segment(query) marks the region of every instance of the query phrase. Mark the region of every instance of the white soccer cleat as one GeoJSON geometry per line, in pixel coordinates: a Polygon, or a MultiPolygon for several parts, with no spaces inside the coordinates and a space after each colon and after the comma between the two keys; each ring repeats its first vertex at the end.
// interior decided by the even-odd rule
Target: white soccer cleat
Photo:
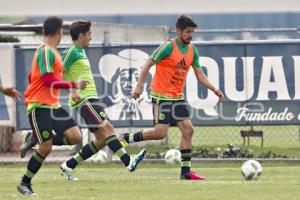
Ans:
{"type": "Polygon", "coordinates": [[[131,159],[129,165],[127,167],[130,172],[132,172],[136,170],[138,164],[145,158],[146,154],[146,149],[141,150],[137,155],[136,155],[132,158],[131,159]]]}
{"type": "Polygon", "coordinates": [[[61,164],[60,168],[62,172],[62,175],[66,175],[68,179],[68,180],[72,181],[76,181],[79,180],[74,174],[73,169],[69,168],[66,164],[66,162],[62,163],[64,164],[61,164]]]}

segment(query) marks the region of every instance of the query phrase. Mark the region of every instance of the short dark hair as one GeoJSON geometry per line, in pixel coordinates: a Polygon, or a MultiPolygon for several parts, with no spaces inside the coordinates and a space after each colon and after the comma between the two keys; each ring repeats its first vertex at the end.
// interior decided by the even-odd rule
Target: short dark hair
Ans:
{"type": "Polygon", "coordinates": [[[185,15],[181,15],[177,20],[176,24],[176,28],[180,28],[178,29],[183,30],[187,28],[187,27],[191,27],[196,28],[197,26],[197,25],[190,16],[185,15]]]}
{"type": "Polygon", "coordinates": [[[70,34],[72,38],[72,40],[77,40],[78,38],[80,33],[85,33],[89,31],[90,31],[91,23],[90,21],[75,21],[77,22],[73,22],[70,27],[70,34]]]}
{"type": "Polygon", "coordinates": [[[61,18],[54,16],[50,16],[52,17],[49,17],[44,21],[43,26],[43,34],[46,36],[51,35],[55,35],[62,27],[63,29],[63,20],[61,18]]]}

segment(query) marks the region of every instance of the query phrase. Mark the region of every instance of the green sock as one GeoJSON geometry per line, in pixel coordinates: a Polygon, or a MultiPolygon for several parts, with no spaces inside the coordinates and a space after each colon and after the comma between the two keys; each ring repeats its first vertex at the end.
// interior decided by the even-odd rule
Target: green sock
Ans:
{"type": "Polygon", "coordinates": [[[188,173],[189,171],[190,173],[191,164],[192,150],[190,149],[182,149],[181,151],[180,149],[181,155],[181,174],[184,175],[188,173]]]}
{"type": "Polygon", "coordinates": [[[130,162],[130,157],[129,155],[123,147],[119,140],[117,139],[115,135],[109,136],[111,137],[106,138],[106,143],[111,150],[119,157],[125,166],[128,166],[130,162]]]}
{"type": "Polygon", "coordinates": [[[127,143],[131,143],[143,141],[144,140],[143,137],[143,131],[138,131],[140,132],[132,133],[134,134],[127,133],[124,135],[124,139],[125,139],[127,143]]]}
{"type": "Polygon", "coordinates": [[[66,163],[68,167],[73,169],[81,162],[89,158],[93,155],[97,153],[98,151],[96,147],[92,141],[84,146],[76,155],[66,162],[66,163]]]}
{"type": "Polygon", "coordinates": [[[45,158],[38,154],[38,152],[35,152],[30,159],[28,163],[26,173],[24,175],[22,179],[22,182],[26,183],[30,183],[34,175],[38,172],[42,165],[45,158]]]}

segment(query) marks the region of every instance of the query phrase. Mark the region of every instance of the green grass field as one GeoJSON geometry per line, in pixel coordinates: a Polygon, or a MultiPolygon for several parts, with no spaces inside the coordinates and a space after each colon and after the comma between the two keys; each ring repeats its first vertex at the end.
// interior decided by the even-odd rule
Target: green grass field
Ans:
{"type": "MultiPolygon", "coordinates": [[[[207,181],[200,182],[190,181],[181,181],[178,177],[179,169],[175,166],[160,164],[142,164],[135,173],[129,173],[119,164],[111,164],[99,165],[85,164],[78,167],[76,172],[81,181],[73,182],[69,182],[63,177],[59,175],[58,165],[45,165],[33,181],[34,191],[40,195],[32,199],[42,199],[75,200],[80,199],[91,200],[95,199],[120,200],[188,200],[194,199],[197,200],[277,200],[285,199],[292,200],[298,200],[300,196],[300,166],[295,164],[263,164],[263,174],[258,181],[244,181],[240,173],[240,164],[194,164],[194,170],[207,177],[207,181]]],[[[16,186],[22,173],[25,169],[25,165],[0,165],[0,200],[30,199],[23,196],[16,191],[16,186]]]]}

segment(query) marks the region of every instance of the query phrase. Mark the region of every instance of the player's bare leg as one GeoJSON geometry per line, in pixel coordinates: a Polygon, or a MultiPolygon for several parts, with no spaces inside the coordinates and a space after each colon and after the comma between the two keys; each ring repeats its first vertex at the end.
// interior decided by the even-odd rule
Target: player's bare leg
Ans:
{"type": "Polygon", "coordinates": [[[123,135],[121,137],[121,141],[123,145],[123,146],[127,146],[129,143],[133,143],[142,141],[153,140],[159,140],[163,139],[167,136],[169,125],[165,124],[156,124],[154,128],[150,129],[143,130],[135,133],[123,133],[123,135]]]}
{"type": "MultiPolygon", "coordinates": [[[[68,130],[63,134],[56,134],[53,138],[53,145],[61,146],[64,145],[72,145],[80,143],[82,140],[82,136],[80,131],[78,127],[76,125],[68,130]]],[[[29,150],[37,144],[33,136],[32,132],[28,132],[26,135],[24,142],[21,146],[19,152],[21,158],[24,158],[29,150]]]]}
{"type": "Polygon", "coordinates": [[[131,172],[135,170],[139,162],[145,157],[146,152],[147,151],[143,150],[137,155],[131,159],[129,155],[123,147],[120,142],[113,133],[114,133],[113,127],[111,123],[107,120],[101,123],[98,130],[94,132],[95,139],[86,145],[73,157],[67,161],[62,164],[61,167],[62,171],[66,174],[69,180],[78,180],[74,175],[72,171],[79,163],[89,158],[95,154],[101,149],[107,145],[121,160],[128,169],[131,172]]]}
{"type": "Polygon", "coordinates": [[[198,175],[194,172],[190,170],[191,166],[192,148],[192,139],[194,130],[193,127],[192,123],[190,119],[189,119],[177,122],[177,125],[180,129],[182,133],[180,146],[181,158],[181,173],[180,177],[181,179],[194,180],[205,180],[205,177],[203,177],[198,175]]]}
{"type": "Polygon", "coordinates": [[[80,143],[82,141],[82,137],[81,132],[78,126],[73,126],[75,127],[72,127],[68,129],[64,132],[64,135],[68,141],[69,144],[72,145],[80,143]]]}
{"type": "MultiPolygon", "coordinates": [[[[82,142],[82,136],[80,130],[78,126],[75,126],[70,128],[65,131],[64,136],[66,139],[68,143],[68,144],[72,145],[77,144],[81,142],[82,142]]],[[[79,179],[74,175],[74,174],[72,169],[67,167],[66,164],[67,163],[63,163],[60,168],[61,168],[62,172],[62,176],[64,173],[68,178],[68,180],[72,180],[75,181],[79,179]]]]}

